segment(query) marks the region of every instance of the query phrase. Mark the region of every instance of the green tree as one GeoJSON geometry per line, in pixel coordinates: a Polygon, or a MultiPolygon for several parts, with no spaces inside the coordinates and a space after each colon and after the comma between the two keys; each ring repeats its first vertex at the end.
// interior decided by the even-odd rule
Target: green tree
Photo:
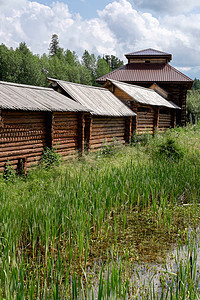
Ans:
{"type": "Polygon", "coordinates": [[[51,40],[50,44],[49,45],[49,56],[52,57],[56,56],[60,58],[61,58],[63,54],[63,50],[61,47],[60,49],[58,36],[57,34],[53,34],[51,40]]]}
{"type": "Polygon", "coordinates": [[[200,90],[200,80],[195,78],[194,81],[192,89],[196,90],[200,90]]]}
{"type": "Polygon", "coordinates": [[[98,56],[97,58],[96,73],[97,78],[98,78],[110,72],[110,70],[109,65],[105,59],[101,58],[101,56],[98,56]]]}
{"type": "Polygon", "coordinates": [[[85,50],[82,56],[82,65],[88,69],[90,73],[92,81],[92,85],[95,85],[96,83],[96,58],[94,54],[88,54],[90,53],[86,50],[85,50]]]}
{"type": "Polygon", "coordinates": [[[83,66],[81,65],[79,70],[80,74],[80,83],[83,84],[88,85],[92,85],[92,78],[91,74],[89,70],[86,66],[83,66]]]}
{"type": "Polygon", "coordinates": [[[117,56],[111,55],[105,55],[104,60],[105,58],[105,60],[108,64],[110,68],[110,71],[112,71],[120,67],[124,64],[123,61],[116,57],[117,56]]]}
{"type": "Polygon", "coordinates": [[[190,90],[192,91],[188,91],[187,96],[187,104],[186,108],[187,114],[187,121],[190,122],[196,123],[199,119],[200,121],[200,90],[190,90]]]}
{"type": "Polygon", "coordinates": [[[42,72],[41,64],[40,63],[40,59],[38,55],[33,55],[33,54],[28,48],[25,43],[20,43],[18,48],[16,48],[15,53],[16,58],[18,63],[18,75],[16,79],[16,82],[21,83],[33,85],[43,85],[45,77],[45,76],[42,72]]]}

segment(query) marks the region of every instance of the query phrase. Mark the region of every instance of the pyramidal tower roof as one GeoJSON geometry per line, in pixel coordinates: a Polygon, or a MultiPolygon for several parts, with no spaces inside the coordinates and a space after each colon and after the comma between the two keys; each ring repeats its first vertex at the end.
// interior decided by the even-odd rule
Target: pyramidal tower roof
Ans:
{"type": "Polygon", "coordinates": [[[157,50],[150,48],[147,49],[130,53],[126,54],[125,55],[128,60],[132,59],[145,58],[145,59],[152,58],[165,58],[167,63],[168,62],[171,61],[172,57],[172,55],[168,53],[157,50]]]}

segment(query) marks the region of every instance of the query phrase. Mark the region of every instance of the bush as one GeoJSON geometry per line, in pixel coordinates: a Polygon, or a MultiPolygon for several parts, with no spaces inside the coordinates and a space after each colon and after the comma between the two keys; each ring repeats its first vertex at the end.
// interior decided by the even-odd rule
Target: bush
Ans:
{"type": "Polygon", "coordinates": [[[44,149],[41,157],[41,161],[42,165],[43,165],[47,168],[48,168],[55,165],[59,165],[59,164],[61,160],[60,154],[56,153],[56,148],[52,147],[54,148],[45,147],[45,149],[44,149]]]}
{"type": "Polygon", "coordinates": [[[162,157],[177,160],[183,158],[184,154],[184,153],[183,149],[179,146],[173,137],[169,136],[166,136],[168,137],[161,142],[161,143],[156,146],[158,148],[156,149],[157,155],[158,157],[162,157]]]}
{"type": "Polygon", "coordinates": [[[152,139],[152,135],[151,134],[147,132],[148,133],[139,134],[135,132],[134,132],[131,139],[131,143],[132,145],[136,145],[138,144],[142,146],[144,146],[148,144],[152,139]]]}
{"type": "Polygon", "coordinates": [[[120,143],[115,139],[112,140],[114,141],[108,144],[106,140],[105,141],[102,146],[100,150],[97,151],[97,156],[105,155],[103,156],[113,155],[115,154],[120,145],[120,143]]]}
{"type": "Polygon", "coordinates": [[[9,161],[7,161],[4,166],[3,179],[6,181],[12,181],[14,180],[16,176],[14,168],[9,161]]]}

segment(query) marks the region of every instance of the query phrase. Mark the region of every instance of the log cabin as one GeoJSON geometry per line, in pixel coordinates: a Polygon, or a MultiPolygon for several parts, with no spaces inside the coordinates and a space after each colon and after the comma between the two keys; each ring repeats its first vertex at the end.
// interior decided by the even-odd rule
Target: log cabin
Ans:
{"type": "Polygon", "coordinates": [[[129,53],[124,56],[128,59],[128,63],[115,70],[110,73],[103,76],[97,79],[97,83],[104,85],[107,79],[115,80],[123,82],[148,88],[155,83],[161,88],[165,90],[168,94],[168,100],[171,101],[181,108],[177,113],[176,124],[179,125],[185,126],[186,122],[186,98],[187,90],[191,88],[193,84],[193,80],[188,77],[181,72],[170,65],[169,63],[172,59],[172,55],[164,52],[152,49],[145,49],[145,50],[129,53]]]}
{"type": "Polygon", "coordinates": [[[15,169],[21,169],[23,164],[24,173],[31,166],[39,162],[43,151],[45,147],[57,146],[57,152],[61,154],[64,158],[75,153],[82,148],[82,117],[84,113],[88,113],[88,109],[66,97],[56,92],[52,89],[4,82],[0,82],[0,171],[4,170],[5,165],[8,160],[15,169]]]}
{"type": "Polygon", "coordinates": [[[90,112],[90,114],[86,114],[84,118],[84,140],[85,148],[89,151],[95,151],[102,146],[105,142],[108,144],[112,143],[114,138],[120,143],[123,144],[130,142],[132,131],[132,121],[134,121],[136,114],[122,102],[112,93],[108,90],[104,88],[84,85],[50,78],[48,78],[51,87],[55,89],[55,90],[87,108],[90,112]]]}
{"type": "Polygon", "coordinates": [[[181,109],[177,105],[172,102],[167,100],[168,96],[167,93],[156,85],[154,85],[150,88],[146,88],[109,79],[107,79],[107,83],[103,86],[108,89],[117,97],[124,103],[128,106],[136,113],[136,117],[132,123],[132,131],[141,134],[147,132],[153,135],[157,131],[164,131],[171,127],[174,128],[176,123],[176,113],[181,109]]]}

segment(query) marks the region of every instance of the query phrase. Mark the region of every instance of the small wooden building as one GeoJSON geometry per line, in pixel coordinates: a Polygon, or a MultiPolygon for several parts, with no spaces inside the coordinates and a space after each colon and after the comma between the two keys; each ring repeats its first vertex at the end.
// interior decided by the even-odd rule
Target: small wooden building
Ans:
{"type": "Polygon", "coordinates": [[[123,102],[131,108],[137,115],[132,124],[132,131],[136,131],[138,133],[154,133],[155,130],[159,131],[163,131],[171,127],[175,127],[176,121],[176,115],[180,108],[175,104],[165,99],[163,96],[167,97],[167,93],[157,86],[153,85],[151,89],[146,88],[125,83],[113,80],[108,80],[104,86],[104,87],[110,90],[117,97],[123,102]]]}
{"type": "Polygon", "coordinates": [[[173,67],[169,63],[172,58],[171,54],[156,50],[152,49],[146,49],[144,50],[130,53],[125,55],[128,60],[127,64],[97,79],[97,83],[104,85],[107,79],[115,80],[148,88],[155,83],[160,87],[165,90],[168,94],[168,100],[171,101],[181,108],[177,113],[177,119],[176,123],[179,125],[186,125],[186,98],[187,90],[191,88],[193,84],[193,80],[188,77],[173,67]]]}
{"type": "Polygon", "coordinates": [[[22,85],[12,83],[0,82],[0,171],[3,171],[6,162],[8,161],[13,165],[15,169],[21,168],[22,163],[25,170],[34,164],[38,163],[41,157],[43,150],[46,146],[51,147],[56,146],[59,153],[64,157],[77,152],[77,150],[82,149],[82,115],[89,110],[78,103],[77,103],[56,92],[52,89],[32,86],[22,85]]]}
{"type": "Polygon", "coordinates": [[[90,114],[86,114],[83,121],[84,123],[84,139],[85,149],[92,151],[94,151],[102,146],[104,142],[109,143],[113,142],[113,138],[116,138],[118,142],[123,144],[130,141],[131,137],[132,123],[132,118],[134,122],[136,114],[124,104],[108,90],[104,88],[83,85],[50,78],[49,79],[52,87],[57,91],[61,93],[90,110],[90,114]]]}

